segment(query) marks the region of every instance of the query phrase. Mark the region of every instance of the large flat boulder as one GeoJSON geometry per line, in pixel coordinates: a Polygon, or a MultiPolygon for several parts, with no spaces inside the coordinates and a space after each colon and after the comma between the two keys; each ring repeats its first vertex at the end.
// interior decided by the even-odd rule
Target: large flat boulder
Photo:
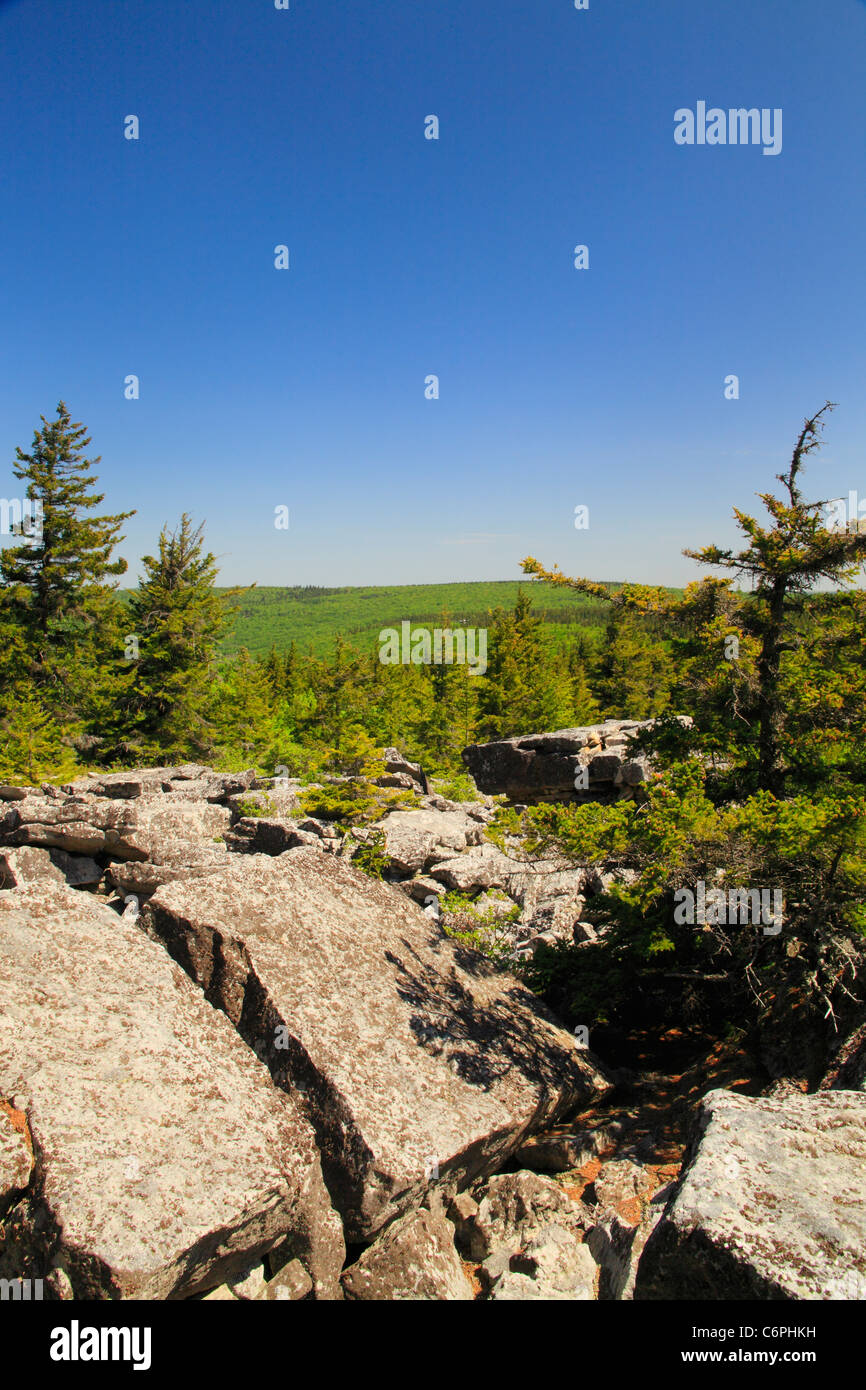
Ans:
{"type": "Polygon", "coordinates": [[[152,851],[156,861],[117,859],[109,863],[108,878],[120,894],[146,897],[164,883],[179,880],[196,879],[224,867],[228,851],[227,843],[205,841],[198,842],[185,838],[165,837],[152,851]]]}
{"type": "Polygon", "coordinates": [[[431,864],[448,858],[472,845],[480,844],[484,826],[461,811],[422,810],[394,812],[378,822],[376,828],[383,830],[385,851],[388,856],[392,870],[399,874],[409,875],[422,871],[431,864]]]}
{"type": "Polygon", "coordinates": [[[103,875],[103,870],[92,858],[82,855],[72,855],[58,849],[49,850],[30,846],[10,848],[0,851],[0,888],[12,888],[43,881],[74,887],[87,887],[99,883],[103,875]]]}
{"type": "Polygon", "coordinates": [[[405,894],[354,869],[347,861],[303,847],[277,857],[238,855],[225,871],[188,884],[161,886],[142,913],[141,925],[164,944],[267,1063],[278,1086],[297,1095],[316,1130],[326,1179],[352,1241],[368,1241],[387,1221],[420,1204],[431,1184],[454,1190],[501,1165],[530,1131],[548,1124],[605,1086],[591,1059],[528,991],[477,953],[456,946],[405,894]]]}
{"type": "Polygon", "coordinates": [[[0,1095],[10,1116],[25,1116],[37,1163],[22,1185],[22,1143],[7,1131],[0,1170],[10,1205],[2,1224],[0,1277],[45,1277],[55,1296],[82,1298],[181,1298],[221,1285],[271,1251],[284,1250],[304,1263],[320,1297],[337,1297],[344,1249],[341,1226],[327,1196],[312,1132],[291,1099],[276,1089],[264,1067],[161,947],[88,894],[40,885],[0,893],[0,1095]]]}
{"type": "Polygon", "coordinates": [[[462,751],[462,759],[479,789],[486,794],[504,794],[510,801],[519,803],[609,801],[630,795],[634,787],[645,780],[647,768],[644,758],[629,756],[628,745],[633,735],[654,721],[608,720],[601,724],[527,735],[470,746],[462,751]]]}
{"type": "Polygon", "coordinates": [[[180,839],[211,843],[228,829],[232,818],[230,808],[198,800],[173,799],[168,796],[110,797],[83,792],[68,794],[55,792],[51,794],[32,796],[7,804],[0,817],[0,845],[13,847],[31,845],[88,855],[107,854],[114,858],[138,861],[159,860],[160,847],[167,841],[180,839]]]}
{"type": "Polygon", "coordinates": [[[764,1300],[866,1299],[866,1095],[859,1092],[830,1092],[779,1099],[746,1097],[725,1091],[713,1091],[703,1099],[683,1176],[639,1260],[635,1299],[764,1300]]]}
{"type": "Polygon", "coordinates": [[[63,786],[62,791],[74,794],[90,794],[111,799],[134,800],[139,798],[165,795],[175,799],[200,799],[228,802],[233,795],[243,794],[248,788],[260,786],[261,782],[253,769],[231,774],[220,774],[203,765],[195,764],[153,767],[114,773],[85,776],[63,786]]]}

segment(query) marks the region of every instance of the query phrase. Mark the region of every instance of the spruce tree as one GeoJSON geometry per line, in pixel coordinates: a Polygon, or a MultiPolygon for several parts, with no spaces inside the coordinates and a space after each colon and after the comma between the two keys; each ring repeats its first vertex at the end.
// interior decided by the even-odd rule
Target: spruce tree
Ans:
{"type": "Polygon", "coordinates": [[[276,704],[266,664],[254,661],[247,649],[242,647],[221,680],[219,687],[219,731],[223,762],[228,762],[237,768],[258,764],[274,764],[273,752],[277,733],[276,704]]]}
{"type": "Polygon", "coordinates": [[[543,632],[541,621],[533,614],[531,597],[521,589],[512,611],[495,610],[489,640],[488,671],[480,696],[479,737],[486,739],[509,737],[538,730],[564,727],[574,717],[567,657],[552,650],[552,644],[543,632]]]}
{"type": "Polygon", "coordinates": [[[122,609],[111,580],[127,571],[126,560],[112,558],[123,523],[133,512],[94,516],[105,496],[95,491],[95,468],[101,459],[85,456],[91,440],[82,424],[73,422],[62,400],[52,422],[43,417],[28,454],[18,447],[13,475],[26,485],[25,494],[38,521],[27,529],[22,523],[17,532],[29,540],[0,552],[0,589],[6,621],[13,623],[23,646],[28,675],[66,724],[100,708],[100,701],[111,678],[111,660],[116,651],[117,626],[122,609]]]}
{"type": "Polygon", "coordinates": [[[658,642],[652,642],[631,617],[614,610],[606,630],[606,639],[597,674],[597,689],[605,718],[643,719],[659,715],[669,702],[669,676],[664,648],[658,642]]]}
{"type": "Polygon", "coordinates": [[[176,530],[163,529],[159,538],[159,554],[143,557],[144,576],[130,600],[127,620],[129,634],[136,639],[139,655],[131,660],[126,701],[133,746],[167,757],[207,759],[213,755],[218,735],[216,720],[218,694],[214,683],[218,642],[228,626],[230,615],[226,601],[237,589],[221,596],[214,590],[218,572],[214,555],[204,551],[203,526],[194,527],[190,515],[184,513],[176,530]]]}
{"type": "Polygon", "coordinates": [[[54,422],[42,417],[43,428],[35,432],[31,453],[16,448],[18,467],[13,468],[14,477],[26,483],[26,498],[41,506],[41,525],[27,544],[4,549],[0,555],[0,579],[7,592],[10,611],[29,640],[36,665],[35,676],[61,668],[64,656],[105,612],[105,579],[123,574],[128,567],[124,559],[111,560],[114,548],[121,539],[120,528],[133,511],[101,516],[89,515],[104,501],[104,494],[94,492],[95,468],[101,458],[88,459],[84,452],[91,441],[83,424],[73,423],[63,401],[59,402],[54,422]]]}
{"type": "Polygon", "coordinates": [[[598,721],[600,712],[598,703],[594,695],[590,681],[590,672],[594,665],[594,655],[591,644],[585,637],[579,635],[568,650],[567,665],[571,688],[572,719],[575,726],[591,725],[598,721]]]}
{"type": "Polygon", "coordinates": [[[0,711],[0,777],[9,780],[22,780],[31,786],[44,779],[57,779],[73,775],[75,766],[74,757],[70,749],[62,744],[57,723],[53,716],[31,688],[21,685],[15,689],[4,710],[0,711]]]}

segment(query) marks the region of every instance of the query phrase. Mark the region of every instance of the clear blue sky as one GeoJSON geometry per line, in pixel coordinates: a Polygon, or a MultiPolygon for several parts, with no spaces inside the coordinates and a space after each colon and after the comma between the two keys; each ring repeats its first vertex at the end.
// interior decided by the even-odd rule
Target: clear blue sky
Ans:
{"type": "Polygon", "coordinates": [[[786,461],[804,415],[833,398],[826,450],[809,474],[816,496],[866,491],[864,326],[866,6],[861,0],[591,0],[588,12],[565,0],[295,0],[282,12],[269,0],[14,0],[0,4],[0,98],[3,361],[0,365],[0,495],[18,495],[10,460],[60,398],[90,427],[110,510],[137,508],[122,549],[131,565],[185,509],[204,520],[226,582],[353,584],[517,577],[525,553],[593,577],[682,583],[698,573],[680,547],[734,539],[731,506],[749,506],[786,461]],[[675,109],[707,105],[783,109],[783,152],[772,158],[757,147],[677,147],[673,138],[675,109]],[[590,269],[573,269],[575,244],[590,246],[590,269]],[[140,141],[124,140],[123,119],[140,116],[140,141]],[[126,374],[140,376],[141,399],[124,400],[126,374]],[[590,506],[590,530],[574,530],[575,505],[590,506]],[[290,270],[274,269],[274,246],[290,246],[290,270]],[[441,119],[439,142],[423,138],[427,114],[441,119]],[[740,376],[740,400],[723,398],[727,374],[740,376]],[[290,507],[290,531],[273,528],[277,505],[290,507]],[[439,375],[440,399],[424,399],[424,378],[439,375]]]}

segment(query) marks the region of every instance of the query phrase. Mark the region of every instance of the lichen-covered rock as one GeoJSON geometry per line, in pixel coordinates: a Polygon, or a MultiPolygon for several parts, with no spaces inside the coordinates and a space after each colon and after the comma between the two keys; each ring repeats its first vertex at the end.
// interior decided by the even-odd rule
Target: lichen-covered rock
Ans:
{"type": "Polygon", "coordinates": [[[382,758],[387,774],[398,777],[406,777],[424,793],[429,792],[429,785],[425,774],[420,765],[409,761],[392,746],[383,751],[382,758]]]}
{"type": "Polygon", "coordinates": [[[156,860],[140,861],[119,859],[111,862],[108,871],[108,879],[120,893],[146,897],[163,884],[179,880],[198,879],[225,866],[228,848],[223,842],[197,842],[186,839],[170,837],[162,840],[154,852],[156,860]]]}
{"type": "Polygon", "coordinates": [[[23,800],[29,796],[38,794],[39,789],[31,786],[17,784],[13,784],[0,781],[0,801],[5,801],[9,802],[23,800]]]}
{"type": "Polygon", "coordinates": [[[825,1299],[866,1297],[866,1096],[858,1092],[829,1092],[776,1099],[748,1097],[716,1090],[704,1098],[685,1169],[673,1196],[641,1255],[635,1288],[635,1299],[825,1299]]]}
{"type": "Polygon", "coordinates": [[[429,870],[429,875],[451,890],[469,894],[494,889],[505,890],[514,869],[514,862],[492,844],[483,843],[460,854],[435,862],[429,870]]]}
{"type": "Polygon", "coordinates": [[[227,802],[233,796],[259,786],[261,782],[253,768],[239,773],[221,774],[204,765],[187,763],[182,765],[152,767],[121,772],[86,776],[65,784],[61,789],[64,793],[88,794],[110,799],[135,800],[143,797],[166,796],[172,799],[201,799],[213,802],[227,802]]]}
{"type": "Polygon", "coordinates": [[[493,1282],[490,1292],[491,1301],[510,1301],[536,1299],[547,1301],[593,1301],[596,1296],[599,1272],[590,1250],[573,1231],[553,1222],[541,1228],[520,1251],[511,1256],[508,1269],[493,1282]]]}
{"type": "Polygon", "coordinates": [[[470,746],[463,750],[462,758],[480,790],[490,794],[505,794],[510,801],[520,803],[551,801],[561,802],[610,801],[631,794],[631,790],[646,778],[647,766],[643,757],[629,758],[628,747],[631,736],[654,721],[608,720],[601,724],[528,735],[470,746]]]}
{"type": "Polygon", "coordinates": [[[415,1300],[470,1301],[475,1296],[454,1245],[454,1229],[438,1208],[416,1210],[394,1221],[363,1254],[360,1259],[343,1273],[342,1282],[346,1298],[354,1300],[415,1300]]]}
{"type": "Polygon", "coordinates": [[[118,859],[159,861],[160,848],[168,840],[211,841],[226,830],[231,822],[231,813],[228,808],[200,800],[179,800],[157,795],[118,799],[86,793],[69,794],[32,796],[9,804],[0,816],[0,846],[32,845],[91,855],[104,853],[118,859]]]}
{"type": "Polygon", "coordinates": [[[266,1061],[277,1084],[297,1095],[316,1130],[327,1182],[353,1241],[367,1241],[389,1220],[420,1203],[431,1182],[451,1191],[500,1166],[528,1132],[551,1121],[606,1086],[591,1058],[528,991],[476,953],[457,946],[402,893],[354,869],[347,861],[299,848],[279,857],[233,856],[227,870],[192,883],[169,884],[159,889],[142,913],[142,925],[170,951],[266,1061]]]}
{"type": "Polygon", "coordinates": [[[256,817],[279,819],[293,819],[299,808],[301,794],[303,789],[298,779],[286,779],[285,785],[276,785],[270,782],[263,786],[263,779],[258,779],[255,788],[226,796],[226,803],[237,818],[256,817]]]}
{"type": "Polygon", "coordinates": [[[469,845],[479,844],[483,835],[483,825],[460,811],[445,812],[430,810],[394,811],[376,824],[384,833],[384,848],[394,872],[407,875],[421,872],[430,865],[465,849],[469,845]]]}
{"type": "Polygon", "coordinates": [[[88,894],[41,885],[0,892],[0,1097],[25,1114],[37,1161],[25,1189],[4,1215],[0,1276],[59,1278],[75,1298],[178,1298],[221,1284],[277,1246],[288,1247],[307,1267],[321,1297],[337,1297],[344,1249],[341,1227],[326,1194],[312,1132],[290,1098],[275,1090],[267,1071],[158,944],[88,894]]]}
{"type": "Polygon", "coordinates": [[[584,1216],[558,1183],[531,1171],[522,1170],[512,1173],[496,1174],[477,1186],[473,1191],[474,1205],[462,1211],[453,1205],[448,1209],[457,1229],[458,1248],[473,1261],[487,1261],[499,1252],[516,1253],[542,1228],[552,1223],[577,1229],[586,1222],[584,1216]]]}

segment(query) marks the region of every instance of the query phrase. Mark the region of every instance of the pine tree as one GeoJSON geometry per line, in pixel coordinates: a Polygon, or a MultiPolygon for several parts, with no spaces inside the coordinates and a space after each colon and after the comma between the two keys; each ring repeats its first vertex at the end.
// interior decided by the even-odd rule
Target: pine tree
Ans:
{"type": "Polygon", "coordinates": [[[84,453],[91,440],[82,424],[73,422],[63,402],[58,403],[56,421],[42,420],[43,428],[35,432],[30,453],[18,448],[14,476],[23,483],[36,523],[28,529],[21,523],[18,534],[30,536],[26,543],[0,551],[0,585],[6,612],[23,639],[29,675],[63,719],[93,708],[108,678],[122,608],[110,580],[126,571],[125,559],[111,559],[124,521],[134,512],[92,516],[105,497],[94,491],[98,458],[88,459],[84,453]]]}
{"type": "Polygon", "coordinates": [[[605,645],[598,667],[597,689],[605,718],[643,719],[659,715],[669,702],[669,678],[664,650],[659,643],[651,641],[630,617],[614,611],[607,626],[605,645]]]}
{"type": "Polygon", "coordinates": [[[521,589],[511,612],[499,609],[494,612],[490,634],[487,676],[480,697],[479,736],[486,739],[508,737],[537,730],[565,727],[573,717],[568,663],[563,653],[554,651],[543,631],[541,622],[532,612],[532,599],[521,589]]]}
{"type": "Polygon", "coordinates": [[[104,499],[104,493],[94,492],[96,460],[84,456],[91,439],[82,424],[74,424],[62,399],[57,408],[57,420],[49,421],[42,415],[43,429],[35,432],[31,454],[17,448],[18,467],[12,468],[16,479],[26,483],[26,497],[40,512],[39,524],[34,526],[29,542],[0,552],[0,583],[7,592],[8,609],[26,638],[33,665],[32,675],[39,683],[63,681],[64,667],[84,641],[103,645],[105,621],[117,617],[117,607],[111,603],[114,593],[105,580],[127,571],[125,559],[111,559],[123,523],[133,512],[122,512],[109,516],[89,516],[104,499]]]}
{"type": "Polygon", "coordinates": [[[213,553],[204,553],[203,526],[194,527],[190,516],[184,513],[175,532],[164,527],[159,538],[159,555],[143,557],[144,577],[130,599],[127,628],[138,644],[138,657],[132,659],[125,706],[132,729],[132,742],[145,750],[167,757],[212,757],[217,738],[215,673],[218,642],[231,620],[226,599],[239,591],[234,589],[221,596],[214,591],[218,571],[213,553]]]}
{"type": "Polygon", "coordinates": [[[218,721],[224,760],[245,767],[265,761],[272,764],[274,760],[271,756],[276,738],[275,700],[265,663],[254,662],[246,648],[242,647],[220,683],[218,721]]]}

